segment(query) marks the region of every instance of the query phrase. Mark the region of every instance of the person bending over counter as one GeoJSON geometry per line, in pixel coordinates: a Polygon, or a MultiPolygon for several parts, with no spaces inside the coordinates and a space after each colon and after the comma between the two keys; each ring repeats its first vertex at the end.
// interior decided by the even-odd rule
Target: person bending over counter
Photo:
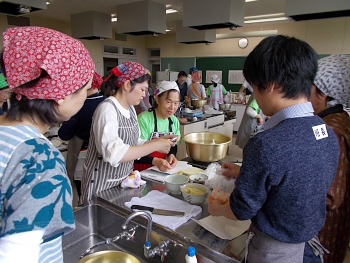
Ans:
{"type": "Polygon", "coordinates": [[[279,35],[266,38],[260,42],[248,56],[245,62],[243,72],[246,79],[252,86],[256,100],[263,112],[268,116],[272,116],[265,125],[265,131],[250,138],[244,150],[242,167],[231,164],[223,164],[223,168],[229,168],[223,175],[237,178],[235,187],[228,202],[223,205],[215,199],[208,206],[209,213],[214,216],[223,216],[237,220],[246,220],[251,219],[252,223],[248,233],[246,263],[278,263],[282,262],[295,263],[303,262],[305,246],[312,246],[321,256],[323,252],[318,240],[317,235],[324,222],[326,214],[326,195],[336,173],[339,151],[339,147],[337,138],[333,131],[318,116],[314,116],[314,111],[311,104],[308,100],[317,69],[317,54],[306,42],[285,36],[279,35]]]}
{"type": "MultiPolygon", "coordinates": [[[[176,82],[174,81],[162,81],[157,86],[155,90],[155,106],[148,111],[142,113],[137,117],[141,132],[141,138],[147,140],[151,140],[163,137],[165,135],[176,135],[177,137],[174,143],[179,141],[180,135],[180,125],[178,120],[174,115],[179,105],[180,96],[180,92],[176,82]]],[[[147,156],[145,156],[138,160],[135,160],[134,169],[141,171],[146,169],[154,165],[158,167],[158,169],[164,172],[174,167],[177,162],[176,156],[177,148],[177,144],[167,153],[154,152],[147,156]]]]}
{"type": "Polygon", "coordinates": [[[1,207],[0,262],[5,263],[25,262],[34,263],[63,262],[62,236],[70,232],[75,228],[72,204],[72,189],[66,173],[65,161],[60,151],[51,144],[43,134],[53,125],[67,120],[79,111],[87,96],[87,91],[91,86],[95,65],[88,52],[81,42],[55,30],[39,27],[26,27],[8,28],[3,34],[3,52],[0,56],[2,69],[12,93],[10,98],[11,106],[6,114],[0,117],[0,149],[1,207]]]}
{"type": "Polygon", "coordinates": [[[94,114],[92,124],[89,142],[89,149],[85,160],[82,184],[82,200],[85,205],[91,199],[93,195],[102,191],[119,185],[127,176],[133,172],[133,166],[134,160],[141,157],[149,154],[154,151],[158,151],[167,154],[174,143],[167,140],[157,140],[147,141],[140,138],[140,131],[137,120],[137,116],[133,105],[138,105],[144,97],[149,85],[150,77],[146,70],[141,64],[128,61],[112,69],[111,75],[104,80],[108,81],[107,88],[115,91],[114,95],[103,101],[97,108],[94,114]]]}

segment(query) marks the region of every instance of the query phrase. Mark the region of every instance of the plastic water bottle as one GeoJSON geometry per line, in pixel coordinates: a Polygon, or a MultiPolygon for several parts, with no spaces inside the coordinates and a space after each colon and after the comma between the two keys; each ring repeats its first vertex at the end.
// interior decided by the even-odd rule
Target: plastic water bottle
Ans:
{"type": "Polygon", "coordinates": [[[188,251],[185,257],[185,259],[186,263],[197,263],[197,259],[195,254],[196,252],[195,248],[191,246],[189,248],[188,246],[188,251]]]}

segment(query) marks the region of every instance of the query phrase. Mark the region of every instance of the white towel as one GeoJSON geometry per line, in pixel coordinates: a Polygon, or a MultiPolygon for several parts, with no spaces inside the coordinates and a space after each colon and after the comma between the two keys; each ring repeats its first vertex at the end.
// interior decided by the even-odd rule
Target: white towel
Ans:
{"type": "Polygon", "coordinates": [[[249,227],[251,223],[251,221],[250,220],[242,221],[235,220],[231,220],[223,216],[216,217],[212,216],[207,217],[199,220],[191,219],[206,229],[222,239],[226,239],[230,240],[243,234],[249,227]]]}
{"type": "Polygon", "coordinates": [[[149,192],[146,196],[140,198],[138,197],[133,197],[130,201],[125,203],[126,206],[130,208],[133,205],[141,205],[151,207],[158,209],[162,209],[183,212],[186,214],[182,217],[176,216],[165,216],[152,214],[152,220],[156,223],[164,226],[169,228],[173,230],[177,228],[186,222],[191,218],[199,214],[202,210],[202,207],[193,205],[164,193],[154,190],[149,192]]]}

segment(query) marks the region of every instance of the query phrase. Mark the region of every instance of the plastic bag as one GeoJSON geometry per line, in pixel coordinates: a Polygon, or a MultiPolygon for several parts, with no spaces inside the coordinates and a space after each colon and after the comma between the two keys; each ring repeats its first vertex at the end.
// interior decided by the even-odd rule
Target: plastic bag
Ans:
{"type": "Polygon", "coordinates": [[[235,179],[229,179],[221,174],[224,170],[219,163],[213,163],[208,166],[204,173],[208,176],[208,180],[204,183],[213,189],[208,199],[209,203],[212,200],[217,200],[221,202],[221,204],[224,204],[228,202],[231,194],[235,187],[235,179]]]}

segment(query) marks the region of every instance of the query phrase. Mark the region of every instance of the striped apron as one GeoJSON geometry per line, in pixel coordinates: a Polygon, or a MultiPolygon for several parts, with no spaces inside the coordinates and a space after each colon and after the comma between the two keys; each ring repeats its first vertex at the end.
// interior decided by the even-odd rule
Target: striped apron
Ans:
{"type": "MultiPolygon", "coordinates": [[[[93,132],[91,131],[88,151],[84,165],[84,173],[82,183],[82,200],[85,205],[92,199],[93,195],[102,191],[119,185],[133,170],[133,161],[121,163],[116,167],[111,166],[110,163],[103,161],[102,155],[98,153],[95,144],[95,137],[93,132]],[[110,179],[114,180],[108,182],[110,179]]],[[[106,99],[103,103],[111,103],[114,107],[116,111],[116,117],[118,120],[119,126],[118,133],[118,137],[122,139],[124,143],[133,146],[137,145],[139,135],[139,130],[136,113],[130,108],[133,106],[129,106],[130,115],[130,119],[125,118],[110,99],[106,99]]]]}

